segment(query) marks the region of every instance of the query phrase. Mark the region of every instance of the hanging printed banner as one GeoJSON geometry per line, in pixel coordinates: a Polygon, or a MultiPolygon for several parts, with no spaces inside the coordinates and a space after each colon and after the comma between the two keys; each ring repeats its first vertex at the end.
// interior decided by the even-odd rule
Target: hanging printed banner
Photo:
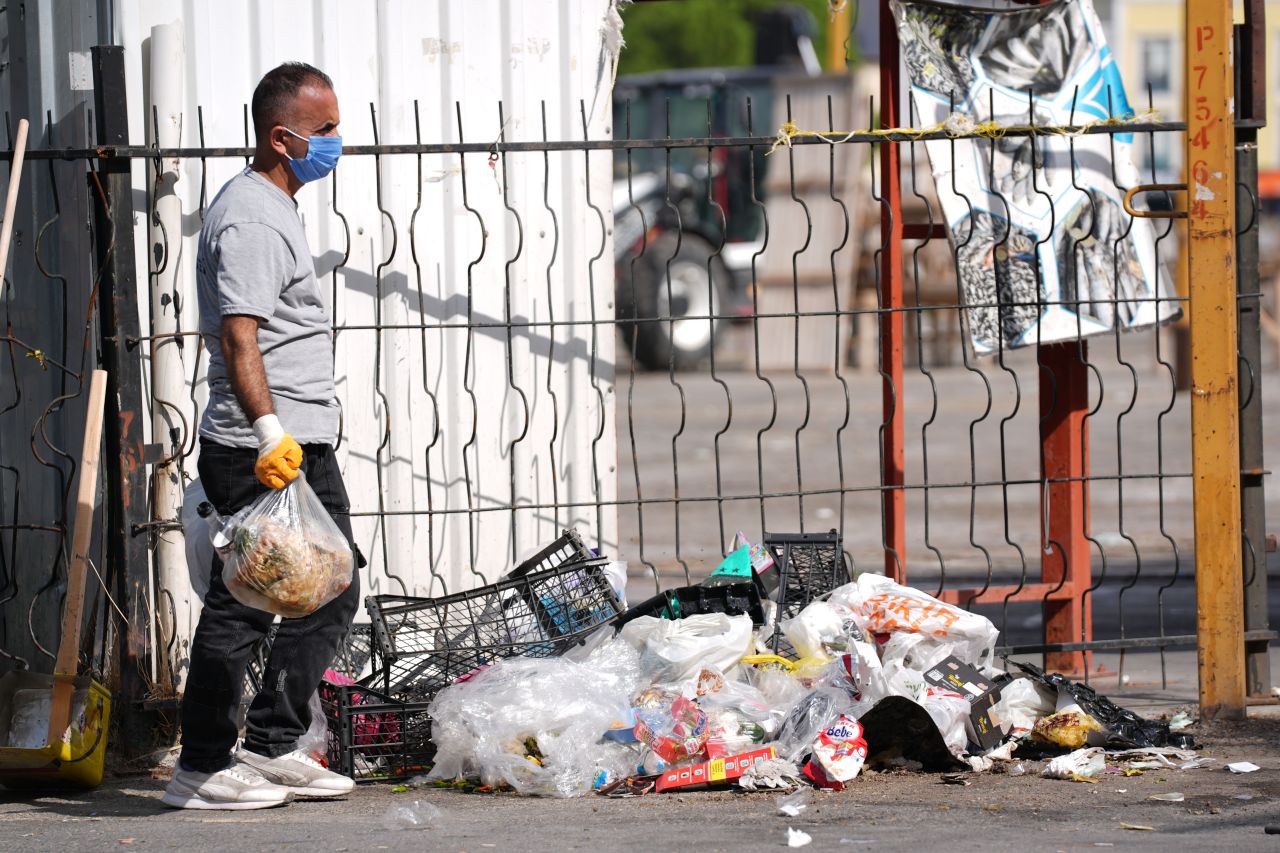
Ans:
{"type": "MultiPolygon", "coordinates": [[[[1131,218],[1122,207],[1123,189],[1141,183],[1131,158],[1133,134],[1009,136],[995,131],[982,138],[932,140],[925,142],[956,258],[969,342],[976,353],[1061,341],[1122,329],[1127,330],[1175,319],[1181,314],[1167,274],[1157,259],[1154,232],[1148,220],[1131,218]]],[[[1059,0],[1040,6],[1004,11],[961,7],[924,0],[892,0],[918,126],[945,125],[954,132],[981,126],[1070,126],[1133,115],[1090,0],[1059,0]]]]}

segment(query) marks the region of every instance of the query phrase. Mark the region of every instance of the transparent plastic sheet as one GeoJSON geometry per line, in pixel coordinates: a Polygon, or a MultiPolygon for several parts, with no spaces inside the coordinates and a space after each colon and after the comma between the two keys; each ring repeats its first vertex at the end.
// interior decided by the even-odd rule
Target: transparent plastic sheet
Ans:
{"type": "Polygon", "coordinates": [[[478,778],[485,785],[508,785],[521,793],[562,797],[580,796],[589,793],[601,778],[612,781],[630,774],[637,763],[638,751],[622,744],[601,741],[603,734],[630,715],[630,698],[642,685],[639,654],[625,642],[613,641],[599,646],[581,663],[561,658],[515,658],[499,661],[470,680],[444,689],[431,704],[432,736],[438,750],[430,779],[478,778]],[[529,760],[533,748],[541,758],[529,760]]]}
{"type": "Polygon", "coordinates": [[[916,589],[900,585],[881,575],[861,574],[857,581],[834,590],[829,598],[830,604],[849,608],[858,627],[865,633],[878,635],[917,634],[951,644],[955,655],[962,661],[978,667],[988,667],[992,664],[998,631],[989,619],[945,603],[916,589]]]}
{"type": "Polygon", "coordinates": [[[233,596],[243,604],[288,618],[307,616],[335,598],[349,587],[355,562],[352,548],[306,481],[302,474],[282,489],[268,491],[221,526],[216,538],[225,544],[218,550],[224,561],[222,579],[233,596]]]}
{"type": "Polygon", "coordinates": [[[328,728],[326,719],[318,690],[312,696],[308,704],[311,716],[311,721],[307,730],[298,740],[295,748],[304,752],[315,760],[326,763],[327,753],[328,728]]]}
{"type": "Polygon", "coordinates": [[[822,687],[812,691],[794,706],[783,722],[774,743],[779,757],[794,762],[808,752],[821,732],[842,714],[855,719],[871,707],[870,703],[856,702],[844,691],[828,687],[822,687]]]}

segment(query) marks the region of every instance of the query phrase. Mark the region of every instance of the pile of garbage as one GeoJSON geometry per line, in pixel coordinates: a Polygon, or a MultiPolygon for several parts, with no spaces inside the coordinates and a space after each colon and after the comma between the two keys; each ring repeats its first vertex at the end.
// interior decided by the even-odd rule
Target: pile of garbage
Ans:
{"type": "Polygon", "coordinates": [[[782,790],[806,786],[840,791],[869,766],[951,772],[1024,771],[1023,760],[1051,758],[1042,775],[1084,781],[1105,771],[1139,773],[1146,767],[1198,766],[1189,736],[1118,707],[1086,686],[1011,660],[1012,673],[994,665],[998,632],[989,620],[879,575],[863,574],[801,605],[765,549],[744,543],[706,583],[708,589],[743,580],[763,595],[749,603],[673,590],[629,611],[593,633],[586,642],[554,657],[510,657],[489,663],[436,693],[430,707],[436,761],[426,780],[566,798],[597,793],[622,797],[711,786],[782,790]]]}

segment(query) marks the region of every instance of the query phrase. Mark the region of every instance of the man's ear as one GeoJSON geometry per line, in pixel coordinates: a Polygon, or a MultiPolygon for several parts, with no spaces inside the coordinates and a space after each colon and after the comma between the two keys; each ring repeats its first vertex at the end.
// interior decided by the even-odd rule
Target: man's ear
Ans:
{"type": "Polygon", "coordinates": [[[268,141],[270,148],[282,157],[288,157],[288,153],[285,145],[287,134],[282,125],[274,125],[270,130],[268,134],[268,141]]]}

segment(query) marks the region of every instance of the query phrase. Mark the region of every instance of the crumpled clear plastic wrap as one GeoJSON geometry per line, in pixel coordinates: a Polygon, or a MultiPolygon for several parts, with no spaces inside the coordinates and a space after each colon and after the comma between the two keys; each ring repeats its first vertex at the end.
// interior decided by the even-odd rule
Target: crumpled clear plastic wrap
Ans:
{"type": "Polygon", "coordinates": [[[582,662],[559,658],[515,658],[498,661],[468,681],[442,690],[429,708],[433,721],[432,738],[438,749],[430,779],[478,778],[485,785],[508,785],[521,793],[561,797],[581,796],[590,793],[602,772],[607,780],[624,777],[636,767],[637,751],[621,744],[601,740],[604,732],[629,715],[631,697],[642,684],[639,654],[625,642],[611,641],[598,647],[582,662]],[[532,738],[542,759],[531,761],[525,746],[532,738]]]}
{"type": "Polygon", "coordinates": [[[222,525],[217,538],[226,543],[217,550],[224,562],[222,578],[230,593],[244,605],[292,619],[306,616],[333,600],[350,586],[355,558],[350,544],[301,474],[282,489],[268,491],[222,525]]]}

